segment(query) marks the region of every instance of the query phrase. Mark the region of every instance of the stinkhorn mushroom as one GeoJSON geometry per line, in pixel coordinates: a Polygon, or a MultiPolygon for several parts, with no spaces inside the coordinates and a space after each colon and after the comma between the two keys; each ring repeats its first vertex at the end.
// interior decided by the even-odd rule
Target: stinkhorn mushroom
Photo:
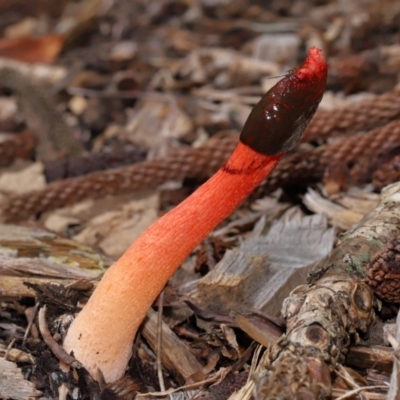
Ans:
{"type": "Polygon", "coordinates": [[[259,183],[266,178],[286,152],[294,146],[312,117],[322,97],[326,81],[327,67],[321,50],[311,47],[307,58],[301,66],[288,74],[266,93],[250,114],[243,128],[238,145],[223,167],[187,199],[157,221],[140,236],[105,274],[87,303],[71,325],[64,342],[64,348],[83,364],[96,380],[100,370],[106,382],[112,382],[123,376],[130,357],[132,344],[137,331],[148,310],[169,279],[188,255],[206,236],[210,231],[233,211],[259,183]]]}

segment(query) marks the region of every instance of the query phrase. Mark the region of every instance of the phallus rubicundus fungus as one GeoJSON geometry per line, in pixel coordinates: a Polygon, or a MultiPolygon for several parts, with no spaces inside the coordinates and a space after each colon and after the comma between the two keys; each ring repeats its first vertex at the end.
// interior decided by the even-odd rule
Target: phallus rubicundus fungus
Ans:
{"type": "Polygon", "coordinates": [[[140,236],[105,274],[86,305],[73,322],[64,340],[64,348],[81,362],[94,378],[98,378],[98,370],[102,373],[106,382],[112,382],[123,376],[130,357],[132,344],[137,331],[148,310],[169,279],[189,254],[206,236],[209,232],[235,209],[261,181],[266,178],[286,152],[294,146],[314,114],[322,97],[326,82],[327,66],[321,50],[311,47],[307,58],[300,67],[292,71],[267,92],[251,112],[243,128],[238,145],[228,160],[219,171],[182,203],[159,219],[140,236]]]}

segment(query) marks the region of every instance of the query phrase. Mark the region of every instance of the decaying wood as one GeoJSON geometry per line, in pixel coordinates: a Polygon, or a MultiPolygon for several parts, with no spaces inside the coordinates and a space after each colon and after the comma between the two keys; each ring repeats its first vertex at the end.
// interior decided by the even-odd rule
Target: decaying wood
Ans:
{"type": "Polygon", "coordinates": [[[400,341],[400,312],[397,317],[396,323],[397,327],[396,337],[392,339],[392,344],[394,347],[394,352],[393,356],[394,358],[393,367],[393,371],[391,376],[390,387],[387,398],[387,400],[396,400],[400,398],[400,349],[399,345],[400,341]]]}
{"type": "Polygon", "coordinates": [[[389,242],[376,253],[372,259],[367,269],[366,280],[369,286],[371,286],[376,296],[390,303],[400,303],[400,243],[398,237],[389,242]]]}
{"type": "Polygon", "coordinates": [[[373,368],[373,369],[384,372],[391,372],[393,368],[393,349],[389,347],[379,346],[373,346],[369,347],[363,346],[350,346],[350,347],[346,356],[346,365],[360,369],[360,370],[373,368]]]}
{"type": "Polygon", "coordinates": [[[237,391],[243,387],[247,381],[249,375],[247,371],[242,371],[241,373],[231,374],[226,377],[219,385],[213,386],[210,388],[209,392],[205,398],[205,400],[216,400],[225,399],[229,397],[232,393],[237,391]]]}
{"type": "Polygon", "coordinates": [[[24,298],[35,298],[36,293],[32,288],[31,290],[32,285],[44,285],[57,282],[66,285],[72,284],[76,281],[74,280],[55,278],[41,278],[6,276],[1,276],[0,298],[4,301],[8,300],[11,301],[24,298]]]}
{"type": "MultiPolygon", "coordinates": [[[[186,381],[190,381],[190,378],[201,371],[204,367],[196,358],[189,348],[185,346],[165,323],[162,323],[162,349],[161,356],[162,364],[167,368],[175,372],[186,381]]],[[[143,326],[142,334],[152,349],[156,352],[157,346],[157,328],[158,324],[157,313],[152,310],[149,310],[143,326]]]]}
{"type": "Polygon", "coordinates": [[[218,265],[212,271],[199,281],[190,283],[186,288],[182,287],[180,291],[190,296],[198,307],[227,315],[233,310],[242,311],[254,309],[265,311],[270,315],[279,315],[282,301],[297,284],[300,280],[305,279],[310,265],[321,259],[331,250],[335,234],[332,228],[327,228],[326,218],[316,215],[307,217],[303,217],[297,208],[287,211],[284,217],[272,225],[267,234],[261,234],[263,229],[263,219],[256,227],[252,236],[244,241],[238,249],[228,252],[218,265]]]}
{"type": "MultiPolygon", "coordinates": [[[[30,278],[48,280],[67,280],[84,278],[91,279],[98,277],[110,264],[111,260],[96,253],[90,248],[70,239],[63,238],[51,232],[41,229],[10,225],[0,225],[0,276],[10,277],[4,281],[9,283],[8,287],[2,287],[5,295],[12,295],[14,290],[11,285],[16,284],[15,293],[17,297],[21,290],[21,284],[30,278]]],[[[24,295],[31,292],[23,292],[24,295]]]]}
{"type": "Polygon", "coordinates": [[[8,361],[1,357],[0,360],[0,397],[5,399],[26,400],[30,400],[37,399],[42,394],[40,391],[36,390],[34,384],[24,379],[21,371],[14,362],[8,361]]]}
{"type": "Polygon", "coordinates": [[[96,253],[90,248],[75,241],[60,237],[53,233],[41,229],[10,225],[0,225],[0,276],[1,280],[0,297],[3,301],[8,300],[12,301],[24,298],[32,298],[36,296],[33,285],[60,284],[67,286],[81,279],[92,280],[99,277],[111,263],[111,259],[96,253]]]}
{"type": "Polygon", "coordinates": [[[257,377],[259,392],[267,399],[276,396],[283,399],[292,399],[295,393],[300,393],[317,398],[330,397],[331,389],[330,373],[338,362],[343,362],[352,338],[357,339],[358,332],[366,332],[374,317],[374,309],[378,304],[372,290],[364,281],[367,266],[374,254],[386,244],[400,234],[400,182],[386,188],[381,195],[380,204],[342,237],[337,247],[322,261],[317,264],[311,276],[308,284],[297,287],[284,302],[282,311],[287,323],[287,330],[276,350],[275,359],[272,366],[257,377]],[[297,385],[290,385],[295,380],[297,385]]]}

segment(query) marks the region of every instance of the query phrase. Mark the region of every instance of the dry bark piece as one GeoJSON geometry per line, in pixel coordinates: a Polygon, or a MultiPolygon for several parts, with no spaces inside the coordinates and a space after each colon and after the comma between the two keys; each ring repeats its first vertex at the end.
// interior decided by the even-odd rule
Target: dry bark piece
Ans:
{"type": "Polygon", "coordinates": [[[256,309],[274,316],[279,315],[282,301],[297,284],[298,280],[308,272],[309,266],[327,255],[332,248],[335,235],[334,230],[327,227],[326,219],[318,215],[304,217],[297,209],[289,211],[271,226],[267,234],[254,234],[243,242],[239,249],[227,251],[224,257],[212,271],[195,283],[191,282],[187,286],[183,285],[179,290],[192,298],[194,303],[201,308],[227,315],[233,310],[242,311],[256,309]]]}
{"type": "Polygon", "coordinates": [[[329,398],[331,390],[330,372],[323,360],[315,357],[308,357],[304,354],[297,354],[296,352],[286,351],[279,358],[270,369],[266,369],[257,375],[256,384],[254,395],[254,400],[279,399],[283,399],[287,400],[295,398],[302,399],[320,399],[329,398]]]}
{"type": "Polygon", "coordinates": [[[58,83],[60,80],[64,79],[67,74],[66,68],[58,66],[42,64],[38,63],[32,64],[4,58],[0,58],[0,69],[6,69],[15,71],[19,74],[23,75],[28,81],[32,81],[36,83],[51,85],[58,83]]]}
{"type": "MultiPolygon", "coordinates": [[[[167,369],[179,374],[180,377],[185,381],[190,380],[190,377],[196,374],[205,367],[198,361],[193,353],[184,345],[182,341],[178,339],[174,332],[162,321],[162,346],[161,357],[162,363],[167,369]]],[[[157,313],[150,309],[145,319],[142,332],[144,337],[152,349],[156,352],[157,346],[157,328],[158,326],[157,313]]]]}
{"type": "Polygon", "coordinates": [[[94,252],[90,248],[72,240],[60,237],[53,233],[42,229],[10,225],[0,225],[0,255],[2,258],[1,269],[2,275],[21,276],[25,276],[29,275],[41,277],[63,278],[67,279],[76,278],[84,278],[91,279],[99,276],[111,262],[109,259],[94,252]]]}
{"type": "Polygon", "coordinates": [[[93,252],[90,248],[72,240],[62,238],[53,233],[40,229],[9,225],[0,225],[0,271],[1,283],[0,294],[3,299],[19,299],[23,297],[34,297],[35,293],[32,289],[28,288],[25,283],[40,286],[50,282],[57,282],[66,285],[70,284],[73,279],[92,279],[98,277],[110,264],[110,260],[105,257],[93,252]]]}
{"type": "Polygon", "coordinates": [[[200,244],[200,248],[198,252],[196,260],[195,271],[205,275],[208,271],[213,269],[217,263],[217,262],[221,260],[226,251],[232,247],[231,244],[219,238],[215,237],[213,238],[207,238],[200,244]]]}
{"type": "MultiPolygon", "coordinates": [[[[86,202],[79,207],[60,210],[59,214],[61,217],[58,225],[65,226],[65,221],[63,215],[74,217],[78,220],[86,219],[85,227],[78,234],[74,235],[73,239],[88,246],[99,249],[105,254],[113,258],[114,260],[121,256],[130,244],[146,229],[159,218],[159,193],[156,191],[148,191],[148,192],[90,201],[86,202]]],[[[55,230],[61,230],[57,227],[56,212],[46,220],[46,224],[50,227],[55,226],[55,230]]]]}
{"type": "MultiPolygon", "coordinates": [[[[58,280],[54,278],[41,278],[23,277],[5,276],[1,276],[1,281],[0,296],[2,300],[7,301],[16,301],[22,298],[35,298],[36,292],[28,287],[27,284],[30,286],[33,285],[40,285],[50,283],[58,280]]],[[[75,281],[70,280],[66,280],[62,279],[63,283],[67,285],[75,281]]],[[[27,265],[29,262],[27,259],[27,265]]]]}
{"type": "Polygon", "coordinates": [[[43,190],[46,186],[43,174],[43,164],[39,162],[32,163],[27,161],[18,160],[0,174],[0,185],[1,189],[5,195],[20,195],[24,193],[27,193],[33,190],[43,190]]]}
{"type": "Polygon", "coordinates": [[[23,282],[26,286],[32,289],[36,292],[36,301],[40,302],[40,304],[45,304],[50,310],[50,311],[70,313],[75,311],[77,303],[82,300],[82,293],[92,291],[94,287],[93,283],[86,279],[80,279],[68,285],[64,281],[60,284],[54,282],[42,283],[38,284],[27,282],[23,282]]]}
{"type": "Polygon", "coordinates": [[[25,400],[29,399],[30,400],[38,398],[43,394],[40,391],[36,390],[32,383],[24,379],[21,371],[14,362],[8,361],[1,357],[0,358],[0,374],[1,378],[0,387],[0,396],[6,399],[25,400]]]}
{"type": "Polygon", "coordinates": [[[393,349],[394,347],[393,356],[393,371],[391,377],[390,384],[390,388],[387,396],[387,400],[395,400],[399,399],[400,395],[400,349],[399,345],[400,341],[400,312],[397,317],[396,322],[397,328],[396,337],[391,340],[393,349]]]}
{"type": "Polygon", "coordinates": [[[356,368],[360,370],[370,369],[372,368],[384,372],[391,372],[393,369],[393,349],[388,347],[378,346],[364,347],[366,346],[350,346],[348,352],[346,356],[346,365],[356,368]]]}

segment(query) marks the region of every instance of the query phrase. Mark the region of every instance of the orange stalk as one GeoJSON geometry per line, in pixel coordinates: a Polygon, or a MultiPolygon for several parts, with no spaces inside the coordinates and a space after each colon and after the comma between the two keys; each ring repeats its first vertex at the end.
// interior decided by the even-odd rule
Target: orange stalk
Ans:
{"type": "Polygon", "coordinates": [[[225,165],[194,193],[174,209],[158,220],[139,237],[116,263],[107,271],[85,307],[73,322],[64,341],[64,348],[75,356],[96,379],[100,369],[107,382],[111,382],[123,376],[131,354],[131,346],[137,331],[148,310],[169,279],[198,243],[202,241],[212,229],[228,216],[273,169],[287,150],[291,148],[301,135],[315,111],[322,96],[326,79],[326,64],[320,50],[312,48],[306,61],[277,84],[265,95],[252,111],[244,127],[237,147],[225,165]]]}

